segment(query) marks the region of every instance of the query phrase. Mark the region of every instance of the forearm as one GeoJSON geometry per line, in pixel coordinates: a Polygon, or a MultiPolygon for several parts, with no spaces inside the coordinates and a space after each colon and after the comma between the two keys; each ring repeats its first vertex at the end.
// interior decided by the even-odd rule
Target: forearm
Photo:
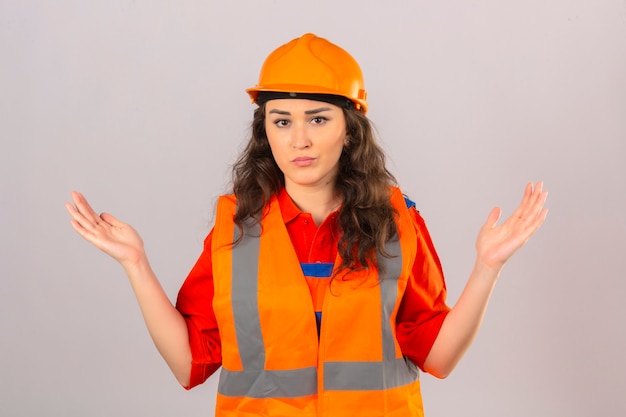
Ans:
{"type": "Polygon", "coordinates": [[[532,183],[527,184],[522,201],[512,215],[501,224],[497,224],[501,214],[500,208],[494,208],[479,232],[476,243],[477,260],[466,286],[455,306],[448,314],[424,364],[425,370],[436,376],[445,377],[453,370],[474,339],[480,326],[492,292],[501,270],[507,261],[539,228],[546,218],[547,210],[544,205],[548,193],[542,190],[543,182],[538,182],[534,187],[532,183]]]}
{"type": "Polygon", "coordinates": [[[445,318],[439,333],[424,364],[425,370],[438,378],[445,378],[456,366],[473,341],[480,327],[491,295],[498,277],[500,268],[491,268],[482,263],[477,261],[465,287],[457,302],[445,318]]]}
{"type": "Polygon", "coordinates": [[[157,348],[182,386],[188,386],[191,369],[191,355],[186,322],[167,297],[150,267],[143,246],[143,241],[137,232],[129,225],[118,220],[112,215],[105,213],[99,215],[94,211],[81,193],[72,192],[72,199],[74,204],[66,203],[66,207],[72,219],[71,223],[74,230],[86,240],[119,262],[125,270],[131,283],[150,334],[157,348]]]}
{"type": "Polygon", "coordinates": [[[189,382],[192,358],[189,343],[187,326],[183,317],[168,298],[151,268],[146,257],[142,256],[138,262],[124,266],[139,304],[145,323],[155,345],[181,385],[188,386],[189,382]]]}

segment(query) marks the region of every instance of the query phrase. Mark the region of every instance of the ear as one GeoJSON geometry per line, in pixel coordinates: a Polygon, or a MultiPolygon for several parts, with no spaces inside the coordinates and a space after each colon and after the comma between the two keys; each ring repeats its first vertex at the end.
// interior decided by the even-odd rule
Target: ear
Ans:
{"type": "Polygon", "coordinates": [[[348,147],[350,143],[350,136],[348,135],[347,134],[344,140],[344,147],[348,147]]]}

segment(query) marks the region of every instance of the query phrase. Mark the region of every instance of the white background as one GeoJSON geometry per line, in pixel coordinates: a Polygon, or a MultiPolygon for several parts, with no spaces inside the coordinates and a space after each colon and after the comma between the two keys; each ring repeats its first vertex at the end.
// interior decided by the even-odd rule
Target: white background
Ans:
{"type": "Polygon", "coordinates": [[[243,90],[255,84],[264,58],[276,47],[306,32],[314,32],[344,47],[361,63],[369,93],[370,113],[389,157],[389,167],[426,219],[446,271],[450,304],[455,302],[473,265],[475,235],[492,207],[500,204],[507,215],[517,205],[526,182],[543,179],[550,192],[548,221],[507,266],[495,292],[479,337],[455,372],[446,381],[422,376],[426,416],[554,417],[621,416],[626,415],[626,306],[626,2],[622,0],[488,1],[154,1],[0,1],[0,416],[212,416],[217,378],[189,392],[180,388],[152,345],[121,267],[73,233],[63,205],[72,189],[83,191],[97,210],[110,212],[135,226],[144,237],[151,262],[172,301],[201,249],[203,239],[211,226],[215,197],[229,189],[229,168],[247,137],[253,108],[243,90]]]}

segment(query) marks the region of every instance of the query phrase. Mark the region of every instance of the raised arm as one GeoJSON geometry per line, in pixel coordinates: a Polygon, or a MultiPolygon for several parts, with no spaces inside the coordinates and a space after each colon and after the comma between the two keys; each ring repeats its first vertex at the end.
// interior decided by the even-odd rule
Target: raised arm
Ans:
{"type": "Polygon", "coordinates": [[[443,379],[453,370],[474,339],[481,324],[488,302],[501,270],[506,262],[539,228],[546,218],[547,210],[544,206],[548,194],[543,189],[543,183],[539,182],[535,185],[529,183],[526,187],[521,204],[508,219],[501,224],[497,224],[501,214],[500,208],[494,208],[480,230],[476,243],[477,256],[473,270],[459,299],[447,316],[424,364],[425,371],[443,379]]]}
{"type": "Polygon", "coordinates": [[[110,214],[96,214],[82,194],[72,191],[73,204],[66,202],[66,207],[71,217],[71,224],[79,235],[118,261],[122,266],[127,274],[139,304],[145,322],[156,347],[165,360],[179,382],[184,386],[188,386],[190,377],[191,359],[187,327],[184,319],[167,297],[149,264],[141,237],[131,226],[118,220],[110,214]]]}

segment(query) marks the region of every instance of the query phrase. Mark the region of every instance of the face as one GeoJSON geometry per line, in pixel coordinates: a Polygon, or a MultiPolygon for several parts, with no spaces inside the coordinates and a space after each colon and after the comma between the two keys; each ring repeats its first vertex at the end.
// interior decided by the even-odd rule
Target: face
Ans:
{"type": "Polygon", "coordinates": [[[296,189],[334,187],[339,167],[339,159],[346,140],[346,124],[343,110],[339,107],[329,103],[302,99],[280,99],[267,101],[265,111],[265,129],[274,159],[284,175],[286,191],[296,191],[296,189]]]}

